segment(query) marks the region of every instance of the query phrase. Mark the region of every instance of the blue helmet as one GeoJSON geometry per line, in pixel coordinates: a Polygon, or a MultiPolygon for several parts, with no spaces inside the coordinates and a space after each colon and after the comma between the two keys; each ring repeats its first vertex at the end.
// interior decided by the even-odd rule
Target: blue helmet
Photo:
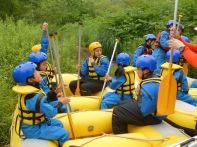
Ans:
{"type": "Polygon", "coordinates": [[[48,59],[47,53],[46,55],[44,52],[34,52],[30,54],[29,57],[29,61],[31,62],[38,63],[48,59]]]}
{"type": "Polygon", "coordinates": [[[154,40],[156,40],[156,36],[153,34],[147,34],[145,37],[145,41],[148,41],[149,39],[154,40]]]}
{"type": "Polygon", "coordinates": [[[182,39],[187,42],[190,43],[190,42],[189,38],[185,36],[181,36],[182,39]]]}
{"type": "MultiPolygon", "coordinates": [[[[174,20],[169,20],[166,25],[166,28],[168,28],[174,24],[174,20]]],[[[182,32],[184,30],[184,26],[178,22],[177,21],[176,26],[180,27],[178,28],[181,29],[182,32]]]]}
{"type": "Polygon", "coordinates": [[[20,84],[27,84],[27,79],[32,76],[36,69],[37,65],[35,63],[31,62],[24,62],[22,63],[21,63],[14,68],[12,74],[13,78],[15,81],[16,82],[20,84]]]}
{"type": "MultiPolygon", "coordinates": [[[[180,52],[181,51],[176,50],[173,50],[173,63],[174,63],[178,62],[181,57],[182,59],[182,56],[180,52]]],[[[166,57],[167,61],[170,61],[170,53],[171,51],[170,50],[166,53],[166,57]]]]}
{"type": "Polygon", "coordinates": [[[167,28],[171,27],[170,26],[174,24],[174,20],[169,20],[166,25],[167,28]]]}
{"type": "Polygon", "coordinates": [[[146,68],[153,72],[156,68],[156,62],[155,58],[151,55],[142,55],[138,57],[136,62],[136,66],[137,68],[146,69],[146,68]]]}
{"type": "Polygon", "coordinates": [[[131,60],[131,59],[129,55],[130,54],[125,53],[121,53],[119,54],[118,55],[116,60],[116,64],[119,64],[126,65],[126,66],[130,64],[131,60]]]}

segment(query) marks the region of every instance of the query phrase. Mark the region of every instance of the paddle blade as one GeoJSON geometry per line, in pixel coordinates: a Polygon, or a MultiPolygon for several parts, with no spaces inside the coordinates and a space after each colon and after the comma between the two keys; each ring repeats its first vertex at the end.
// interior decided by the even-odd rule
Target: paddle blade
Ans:
{"type": "Polygon", "coordinates": [[[77,85],[77,89],[76,87],[75,94],[76,96],[80,96],[80,88],[79,84],[80,84],[78,79],[77,85]]]}
{"type": "Polygon", "coordinates": [[[80,91],[78,87],[75,92],[75,96],[80,96],[80,91]]]}
{"type": "Polygon", "coordinates": [[[177,89],[177,83],[171,72],[169,72],[163,79],[160,84],[159,92],[158,94],[157,111],[157,115],[166,115],[173,114],[174,112],[175,105],[176,101],[177,89]]]}

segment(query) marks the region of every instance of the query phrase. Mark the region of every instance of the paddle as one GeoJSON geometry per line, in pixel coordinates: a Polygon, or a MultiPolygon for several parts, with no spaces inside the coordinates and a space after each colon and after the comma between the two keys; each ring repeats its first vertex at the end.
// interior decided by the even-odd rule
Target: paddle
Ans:
{"type": "MultiPolygon", "coordinates": [[[[173,53],[173,49],[171,49],[170,56],[170,60],[168,73],[163,78],[160,84],[159,93],[158,93],[157,110],[157,115],[168,115],[174,113],[175,103],[176,103],[177,87],[177,83],[172,73],[172,69],[173,53]]],[[[175,0],[174,18],[173,29],[175,29],[176,25],[177,10],[178,6],[178,0],[175,0]]]]}
{"type": "MultiPolygon", "coordinates": [[[[81,41],[82,31],[81,26],[82,28],[82,23],[79,22],[79,38],[78,53],[78,65],[80,65],[80,61],[81,51],[81,41]]],[[[78,68],[78,72],[77,83],[77,87],[75,91],[75,95],[80,96],[80,68],[78,68]]]]}
{"type": "MultiPolygon", "coordinates": [[[[55,68],[54,58],[54,54],[52,49],[51,42],[49,36],[48,29],[47,31],[47,35],[49,42],[49,47],[50,55],[53,69],[54,68],[55,68]]],[[[55,72],[54,76],[55,76],[56,83],[58,84],[57,76],[55,72]]]]}
{"type": "MultiPolygon", "coordinates": [[[[115,43],[112,54],[109,65],[106,75],[108,75],[110,70],[111,66],[114,56],[115,52],[117,48],[117,43],[118,45],[119,41],[117,38],[115,41],[115,43]]],[[[105,78],[104,82],[101,93],[99,101],[99,107],[100,105],[102,100],[103,94],[106,84],[107,80],[105,78]]]]}
{"type": "MultiPolygon", "coordinates": [[[[188,69],[188,65],[185,61],[185,64],[183,66],[183,70],[186,75],[187,75],[189,70],[188,69]]],[[[181,19],[181,18],[184,16],[180,15],[179,16],[178,24],[177,31],[180,25],[181,19]]]]}
{"type": "MultiPolygon", "coordinates": [[[[56,62],[57,71],[58,73],[59,83],[62,89],[63,95],[65,97],[67,97],[65,92],[63,80],[61,72],[60,65],[58,58],[58,53],[57,38],[57,33],[55,33],[50,36],[50,37],[52,41],[53,46],[52,47],[54,53],[54,57],[56,58],[54,58],[56,62]]],[[[69,123],[71,130],[72,135],[75,140],[74,128],[73,127],[73,123],[70,111],[69,106],[70,105],[66,104],[67,112],[69,123]]]]}

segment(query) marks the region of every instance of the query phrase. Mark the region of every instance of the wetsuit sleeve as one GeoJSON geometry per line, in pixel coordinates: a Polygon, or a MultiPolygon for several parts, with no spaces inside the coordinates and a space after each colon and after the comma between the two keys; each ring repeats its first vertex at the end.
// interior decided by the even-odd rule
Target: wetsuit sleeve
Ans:
{"type": "Polygon", "coordinates": [[[168,48],[169,47],[168,44],[169,37],[169,33],[165,31],[162,31],[160,34],[160,40],[159,41],[162,48],[168,48]]]}
{"type": "Polygon", "coordinates": [[[105,58],[102,58],[100,62],[100,66],[99,66],[95,64],[93,64],[95,71],[98,75],[103,76],[107,73],[108,68],[109,64],[109,61],[107,57],[103,57],[105,58]]]}
{"type": "Polygon", "coordinates": [[[110,85],[110,88],[115,90],[119,88],[126,80],[125,76],[124,75],[120,75],[122,76],[116,77],[117,76],[113,77],[112,82],[111,80],[109,87],[110,85]]]}
{"type": "Polygon", "coordinates": [[[136,61],[138,57],[142,54],[143,54],[144,50],[144,47],[143,46],[139,46],[135,51],[134,54],[133,63],[135,67],[136,65],[136,61]]]}
{"type": "Polygon", "coordinates": [[[51,118],[55,116],[58,113],[58,109],[51,105],[50,105],[45,96],[42,96],[40,100],[39,100],[40,102],[38,103],[39,95],[41,94],[37,94],[35,95],[30,99],[26,100],[26,104],[27,108],[31,111],[37,112],[37,107],[39,107],[39,112],[45,114],[46,117],[51,118]]]}
{"type": "Polygon", "coordinates": [[[41,42],[41,47],[40,52],[43,52],[47,54],[48,50],[49,40],[48,42],[47,32],[45,31],[44,30],[42,35],[41,42]]]}
{"type": "Polygon", "coordinates": [[[182,91],[183,91],[187,92],[188,90],[188,84],[186,76],[182,70],[182,69],[175,71],[173,75],[174,75],[174,79],[175,78],[177,82],[180,82],[182,86],[181,85],[182,91]]]}
{"type": "Polygon", "coordinates": [[[51,91],[48,86],[47,83],[47,77],[45,75],[42,79],[41,83],[40,81],[40,86],[46,94],[47,93],[50,91],[51,91]]]}
{"type": "Polygon", "coordinates": [[[85,59],[82,65],[80,74],[81,74],[82,77],[86,77],[88,74],[88,63],[87,59],[85,59]]]}

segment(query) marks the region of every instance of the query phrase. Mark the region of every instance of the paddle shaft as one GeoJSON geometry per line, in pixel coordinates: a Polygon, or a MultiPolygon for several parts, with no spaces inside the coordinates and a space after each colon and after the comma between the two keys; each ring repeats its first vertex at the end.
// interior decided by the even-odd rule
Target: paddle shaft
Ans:
{"type": "MultiPolygon", "coordinates": [[[[78,65],[80,65],[81,50],[81,45],[82,31],[81,26],[82,28],[82,24],[79,23],[79,40],[78,44],[79,42],[78,47],[78,65]]],[[[78,68],[77,84],[77,89],[76,87],[75,95],[80,96],[80,68],[78,68]]]]}
{"type": "MultiPolygon", "coordinates": [[[[116,39],[115,44],[114,46],[112,55],[110,61],[108,69],[106,74],[110,74],[109,73],[111,66],[115,53],[116,49],[117,49],[117,45],[119,41],[120,40],[116,39]]],[[[106,84],[107,80],[105,78],[104,82],[101,93],[100,97],[100,101],[99,104],[100,104],[102,100],[103,94],[106,84]]]]}
{"type": "MultiPolygon", "coordinates": [[[[51,60],[53,68],[55,67],[54,58],[54,54],[52,49],[51,42],[49,36],[48,29],[47,31],[47,35],[49,42],[49,48],[51,60]]],[[[56,83],[58,84],[57,76],[55,72],[54,76],[55,76],[56,83]]]]}
{"type": "MultiPolygon", "coordinates": [[[[175,0],[175,5],[174,12],[174,16],[173,29],[175,29],[176,25],[177,14],[178,6],[178,0],[175,0]]],[[[173,50],[172,48],[170,54],[170,58],[169,71],[170,71],[172,67],[173,57],[173,50]]]]}
{"type": "MultiPolygon", "coordinates": [[[[59,68],[60,68],[60,64],[59,51],[58,43],[58,39],[57,34],[58,36],[57,32],[55,32],[53,33],[54,39],[54,50],[53,50],[55,58],[56,64],[56,68],[59,64],[59,68]]],[[[59,75],[58,73],[58,82],[60,86],[62,81],[63,83],[63,79],[61,82],[61,77],[59,75]]],[[[60,72],[61,74],[61,69],[60,72]]]]}
{"type": "MultiPolygon", "coordinates": [[[[66,93],[65,92],[63,80],[62,76],[59,62],[58,57],[58,53],[57,55],[58,49],[57,45],[54,40],[56,39],[57,35],[58,34],[54,35],[50,38],[52,38],[53,47],[54,55],[56,63],[57,70],[58,74],[59,82],[61,83],[59,83],[62,89],[63,95],[65,97],[66,97],[66,93]]],[[[72,133],[74,140],[75,138],[75,137],[73,125],[72,119],[70,111],[69,106],[70,105],[66,104],[67,112],[69,123],[71,129],[71,133],[72,133]]]]}

